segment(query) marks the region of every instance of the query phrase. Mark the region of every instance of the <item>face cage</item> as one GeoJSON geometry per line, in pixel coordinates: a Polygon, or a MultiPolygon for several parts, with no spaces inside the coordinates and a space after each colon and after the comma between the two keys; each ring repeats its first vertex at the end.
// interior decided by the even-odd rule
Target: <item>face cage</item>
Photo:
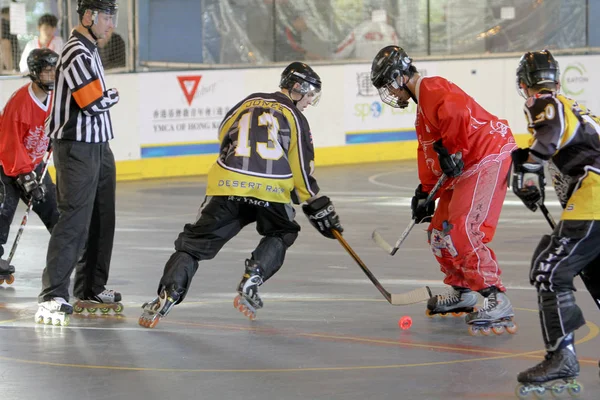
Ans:
{"type": "Polygon", "coordinates": [[[97,26],[99,13],[103,13],[111,17],[113,24],[113,25],[116,30],[118,23],[118,16],[119,12],[117,8],[112,14],[104,11],[97,11],[97,10],[92,12],[92,22],[93,20],[92,26],[96,24],[97,26]]]}
{"type": "Polygon", "coordinates": [[[32,81],[38,85],[46,94],[49,94],[49,92],[54,90],[55,82],[56,81],[52,81],[48,83],[43,83],[39,74],[30,73],[32,74],[28,75],[31,77],[32,81]]]}
{"type": "Polygon", "coordinates": [[[378,89],[379,94],[382,101],[383,102],[388,105],[395,108],[404,108],[408,107],[408,101],[400,103],[397,97],[391,93],[390,89],[392,88],[396,89],[400,89],[399,85],[394,81],[389,83],[378,89]]]}

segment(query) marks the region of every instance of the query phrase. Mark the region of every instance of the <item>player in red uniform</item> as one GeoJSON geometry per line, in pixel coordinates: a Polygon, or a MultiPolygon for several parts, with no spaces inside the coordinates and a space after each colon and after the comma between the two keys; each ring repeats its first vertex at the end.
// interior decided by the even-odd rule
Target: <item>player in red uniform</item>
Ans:
{"type": "Polygon", "coordinates": [[[465,321],[471,325],[471,334],[483,329],[485,335],[492,327],[495,333],[501,333],[505,327],[512,333],[516,328],[512,321],[514,313],[500,278],[501,273],[495,254],[487,245],[493,239],[507,188],[507,178],[511,163],[511,151],[517,147],[507,122],[489,113],[471,97],[453,83],[441,77],[421,77],[404,50],[396,46],[388,46],[379,51],[372,64],[371,79],[383,102],[393,107],[405,108],[411,98],[417,103],[416,129],[418,140],[418,168],[420,183],[412,200],[413,219],[418,223],[431,221],[428,232],[430,246],[446,277],[444,282],[451,287],[446,293],[432,297],[428,303],[428,314],[469,312],[465,321]],[[438,192],[439,203],[436,210],[433,202],[426,207],[422,207],[428,194],[443,173],[448,179],[438,192]],[[472,310],[477,301],[476,291],[484,297],[484,305],[477,311],[472,310]]]}
{"type": "MultiPolygon", "coordinates": [[[[49,139],[45,134],[45,120],[49,110],[49,92],[53,90],[56,64],[59,56],[54,51],[47,49],[34,49],[27,58],[31,82],[18,89],[11,97],[5,105],[0,122],[0,257],[4,254],[4,246],[7,241],[10,227],[20,198],[26,202],[33,198],[33,209],[43,222],[50,232],[60,216],[57,209],[55,188],[50,176],[46,174],[42,182],[38,182],[43,169],[43,158],[49,147],[49,139]]],[[[0,259],[0,276],[8,276],[13,274],[15,270],[6,260],[0,259]]]]}

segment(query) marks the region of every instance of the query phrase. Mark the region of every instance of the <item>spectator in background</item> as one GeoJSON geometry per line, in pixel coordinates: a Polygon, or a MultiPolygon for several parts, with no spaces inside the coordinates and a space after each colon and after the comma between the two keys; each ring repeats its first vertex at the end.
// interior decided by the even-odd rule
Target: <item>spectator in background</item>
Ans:
{"type": "Polygon", "coordinates": [[[106,37],[98,40],[98,48],[100,57],[105,70],[126,67],[126,47],[125,42],[121,36],[114,32],[114,28],[110,28],[106,37]]]}
{"type": "Polygon", "coordinates": [[[25,74],[29,73],[27,59],[31,51],[35,49],[47,48],[60,55],[61,51],[64,46],[64,41],[60,36],[56,36],[58,21],[57,17],[51,14],[44,14],[39,18],[38,23],[39,36],[29,41],[26,45],[21,56],[19,67],[21,73],[25,74]]]}
{"type": "Polygon", "coordinates": [[[385,10],[374,10],[372,13],[372,18],[362,23],[352,30],[348,36],[340,43],[333,56],[334,59],[372,59],[379,50],[385,46],[398,44],[398,37],[394,28],[388,24],[388,18],[385,10]]]}
{"type": "Polygon", "coordinates": [[[286,24],[283,32],[284,34],[283,43],[276,42],[277,50],[276,61],[316,60],[324,58],[307,50],[303,43],[303,33],[309,30],[306,19],[302,16],[295,16],[290,25],[286,24]]]}
{"type": "Polygon", "coordinates": [[[19,48],[17,36],[10,33],[10,7],[3,7],[0,12],[1,14],[1,25],[0,48],[0,70],[13,71],[16,69],[16,61],[18,57],[19,48]]]}

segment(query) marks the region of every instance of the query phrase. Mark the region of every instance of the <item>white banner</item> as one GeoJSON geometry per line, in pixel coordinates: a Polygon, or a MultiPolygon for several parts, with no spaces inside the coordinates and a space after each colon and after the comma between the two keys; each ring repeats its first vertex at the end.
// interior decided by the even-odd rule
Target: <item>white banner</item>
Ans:
{"type": "Polygon", "coordinates": [[[224,116],[230,108],[245,97],[243,78],[244,74],[234,70],[224,71],[212,71],[206,71],[155,73],[140,74],[140,138],[142,146],[147,145],[155,145],[184,144],[214,142],[218,142],[218,128],[224,116]]]}
{"type": "MultiPolygon", "coordinates": [[[[382,102],[377,90],[372,84],[370,78],[370,65],[365,64],[345,65],[344,72],[345,81],[344,94],[344,130],[346,134],[346,144],[417,139],[413,134],[416,115],[416,104],[411,100],[408,107],[403,109],[393,108],[382,102]]],[[[435,67],[435,63],[419,63],[419,71],[423,76],[432,75],[431,70],[435,67]]]]}
{"type": "Polygon", "coordinates": [[[600,70],[600,57],[596,56],[571,56],[569,57],[556,57],[561,71],[561,92],[565,95],[575,100],[581,104],[589,108],[592,113],[596,115],[600,115],[600,103],[596,89],[600,84],[600,80],[594,71],[600,70]]]}

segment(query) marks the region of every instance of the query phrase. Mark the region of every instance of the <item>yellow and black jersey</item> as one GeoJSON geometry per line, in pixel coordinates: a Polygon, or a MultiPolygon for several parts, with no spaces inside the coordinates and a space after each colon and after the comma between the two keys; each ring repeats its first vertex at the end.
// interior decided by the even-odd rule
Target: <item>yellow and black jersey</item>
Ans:
{"type": "Polygon", "coordinates": [[[580,105],[574,100],[559,94],[543,92],[528,99],[525,106],[525,114],[528,120],[528,127],[533,136],[530,148],[531,155],[541,161],[550,161],[556,191],[564,208],[562,219],[579,220],[600,220],[600,119],[592,114],[584,106],[580,105]]]}
{"type": "Polygon", "coordinates": [[[291,99],[280,91],[275,93],[256,93],[247,97],[230,110],[224,118],[219,128],[220,152],[217,162],[212,166],[208,174],[207,196],[226,195],[246,196],[279,203],[288,203],[292,200],[299,205],[320,191],[315,179],[312,175],[314,168],[314,149],[309,124],[305,117],[296,107],[291,99]]]}

